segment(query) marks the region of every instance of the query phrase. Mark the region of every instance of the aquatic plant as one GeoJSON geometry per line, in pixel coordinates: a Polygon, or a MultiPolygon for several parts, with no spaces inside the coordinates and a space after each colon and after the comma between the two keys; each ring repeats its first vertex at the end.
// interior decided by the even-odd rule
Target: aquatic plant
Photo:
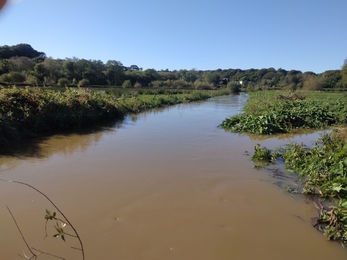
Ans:
{"type": "Polygon", "coordinates": [[[260,144],[257,144],[254,148],[254,153],[251,158],[253,162],[261,162],[265,164],[267,164],[271,162],[275,162],[277,158],[278,154],[278,151],[276,150],[273,152],[265,147],[260,147],[260,144]]]}
{"type": "Polygon", "coordinates": [[[265,99],[260,96],[252,97],[245,106],[242,113],[225,119],[221,124],[221,127],[236,132],[244,132],[258,134],[264,134],[287,133],[297,129],[319,129],[334,125],[343,125],[347,124],[347,120],[346,116],[347,110],[347,99],[342,96],[336,100],[324,100],[304,99],[300,97],[294,99],[292,94],[291,98],[285,98],[276,96],[271,99],[265,99]]]}
{"type": "MultiPolygon", "coordinates": [[[[335,240],[347,243],[347,141],[334,132],[323,134],[315,143],[311,149],[303,144],[291,143],[274,155],[283,159],[289,172],[295,173],[303,184],[302,193],[308,195],[312,195],[319,196],[321,200],[329,202],[330,206],[325,206],[317,201],[314,204],[318,210],[319,216],[313,225],[327,236],[329,240],[335,240]]],[[[266,158],[270,160],[271,152],[264,147],[260,150],[259,146],[255,146],[255,152],[261,155],[265,154],[266,158]]]]}

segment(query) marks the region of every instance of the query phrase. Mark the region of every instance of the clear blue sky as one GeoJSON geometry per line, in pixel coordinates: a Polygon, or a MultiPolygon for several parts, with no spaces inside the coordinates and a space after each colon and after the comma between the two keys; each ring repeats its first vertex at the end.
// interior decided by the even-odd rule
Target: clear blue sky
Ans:
{"type": "Polygon", "coordinates": [[[194,68],[200,70],[238,68],[242,69],[281,68],[288,70],[294,69],[319,73],[334,69],[340,69],[347,56],[347,0],[193,0],[52,0],[10,0],[0,13],[0,46],[27,43],[37,50],[42,51],[54,58],[69,58],[73,57],[106,61],[117,60],[128,66],[135,64],[145,69],[149,68],[174,70],[194,68]]]}

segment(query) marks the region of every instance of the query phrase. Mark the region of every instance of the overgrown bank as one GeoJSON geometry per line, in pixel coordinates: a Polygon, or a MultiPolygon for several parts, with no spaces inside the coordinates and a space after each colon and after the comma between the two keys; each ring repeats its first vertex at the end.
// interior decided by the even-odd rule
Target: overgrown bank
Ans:
{"type": "Polygon", "coordinates": [[[347,97],[343,93],[336,97],[335,93],[323,93],[324,97],[320,92],[318,95],[297,93],[282,96],[283,92],[269,92],[265,95],[261,94],[252,94],[241,114],[236,115],[223,121],[221,125],[224,129],[228,129],[234,132],[241,132],[259,134],[265,134],[286,133],[291,132],[297,129],[318,129],[334,125],[343,125],[347,124],[347,97]]]}
{"type": "MultiPolygon", "coordinates": [[[[293,143],[272,152],[265,147],[256,146],[252,157],[252,161],[261,161],[265,163],[276,162],[277,158],[284,161],[289,172],[296,174],[299,182],[297,187],[286,189],[290,192],[301,193],[311,198],[318,211],[318,217],[313,220],[313,226],[324,233],[329,240],[339,241],[343,244],[347,243],[347,138],[342,129],[322,135],[311,148],[303,144],[293,143]]],[[[244,109],[243,113],[227,119],[223,122],[222,126],[235,132],[244,132],[262,134],[268,134],[292,132],[296,129],[309,128],[314,129],[347,124],[347,98],[344,94],[308,93],[304,95],[297,93],[285,95],[277,93],[269,93],[267,97],[258,94],[252,96],[244,109]]]]}
{"type": "Polygon", "coordinates": [[[25,88],[6,88],[0,87],[0,145],[4,145],[10,142],[17,141],[42,135],[50,134],[69,129],[77,128],[107,120],[122,118],[125,114],[133,112],[139,112],[147,109],[206,99],[218,95],[228,94],[228,90],[210,91],[194,91],[188,94],[158,95],[140,95],[128,97],[123,96],[119,97],[100,91],[92,91],[88,89],[67,88],[63,91],[48,90],[41,88],[33,88],[29,87],[25,88]]]}
{"type": "Polygon", "coordinates": [[[347,243],[347,144],[346,137],[340,135],[338,131],[332,133],[328,133],[321,136],[311,148],[303,144],[292,143],[283,148],[278,149],[273,152],[264,147],[256,146],[252,160],[256,161],[273,162],[279,158],[284,161],[289,172],[296,174],[298,179],[298,184],[294,187],[287,187],[288,192],[300,193],[308,198],[312,199],[314,205],[318,211],[318,217],[312,219],[312,225],[323,233],[330,240],[340,241],[343,245],[347,243]]]}

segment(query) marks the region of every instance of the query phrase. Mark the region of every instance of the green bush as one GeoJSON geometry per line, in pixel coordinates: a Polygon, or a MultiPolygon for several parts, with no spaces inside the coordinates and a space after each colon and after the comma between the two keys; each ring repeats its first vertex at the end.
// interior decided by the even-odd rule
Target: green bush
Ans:
{"type": "Polygon", "coordinates": [[[201,80],[196,80],[194,83],[194,88],[197,90],[209,90],[213,89],[213,84],[207,82],[199,81],[201,80]]]}
{"type": "Polygon", "coordinates": [[[70,81],[66,78],[60,78],[58,81],[57,86],[60,87],[67,87],[70,83],[70,81]]]}
{"type": "MultiPolygon", "coordinates": [[[[319,215],[314,226],[324,234],[330,240],[336,240],[346,244],[347,242],[347,141],[335,132],[332,134],[324,134],[318,139],[312,148],[310,148],[302,144],[292,143],[281,150],[281,154],[278,153],[271,156],[281,157],[284,161],[289,172],[296,173],[299,178],[299,186],[302,193],[316,198],[314,204],[319,211],[319,215]],[[321,204],[322,200],[327,200],[321,204]]],[[[270,159],[270,152],[265,147],[261,150],[258,145],[255,149],[255,153],[266,158],[270,159]]]]}
{"type": "Polygon", "coordinates": [[[122,85],[123,88],[132,88],[132,84],[130,80],[125,80],[122,85]]]}
{"type": "Polygon", "coordinates": [[[142,86],[142,84],[138,82],[137,81],[134,85],[134,88],[141,88],[142,86]]]}
{"type": "Polygon", "coordinates": [[[30,75],[29,74],[26,80],[26,83],[32,85],[36,85],[36,86],[40,84],[40,81],[39,80],[36,76],[30,75]]]}
{"type": "Polygon", "coordinates": [[[18,72],[11,72],[4,74],[0,76],[0,82],[13,83],[23,83],[26,79],[26,78],[22,73],[18,72]]]}
{"type": "Polygon", "coordinates": [[[227,87],[230,91],[232,93],[239,93],[241,88],[241,85],[237,82],[228,82],[227,87]]]}
{"type": "Polygon", "coordinates": [[[90,83],[88,79],[83,79],[78,82],[78,87],[86,87],[90,86],[90,83]]]}

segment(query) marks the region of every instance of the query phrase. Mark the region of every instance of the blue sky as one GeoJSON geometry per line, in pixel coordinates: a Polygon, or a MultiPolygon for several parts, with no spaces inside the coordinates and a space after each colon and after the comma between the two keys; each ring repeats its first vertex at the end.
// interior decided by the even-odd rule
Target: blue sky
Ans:
{"type": "Polygon", "coordinates": [[[145,69],[149,68],[174,70],[194,68],[200,70],[238,68],[242,69],[281,68],[288,70],[294,69],[319,73],[329,70],[340,69],[347,56],[347,0],[205,0],[82,0],[10,0],[0,13],[0,45],[13,45],[21,43],[28,43],[36,50],[41,51],[54,58],[69,58],[73,57],[106,61],[117,60],[128,66],[135,64],[145,69]]]}

